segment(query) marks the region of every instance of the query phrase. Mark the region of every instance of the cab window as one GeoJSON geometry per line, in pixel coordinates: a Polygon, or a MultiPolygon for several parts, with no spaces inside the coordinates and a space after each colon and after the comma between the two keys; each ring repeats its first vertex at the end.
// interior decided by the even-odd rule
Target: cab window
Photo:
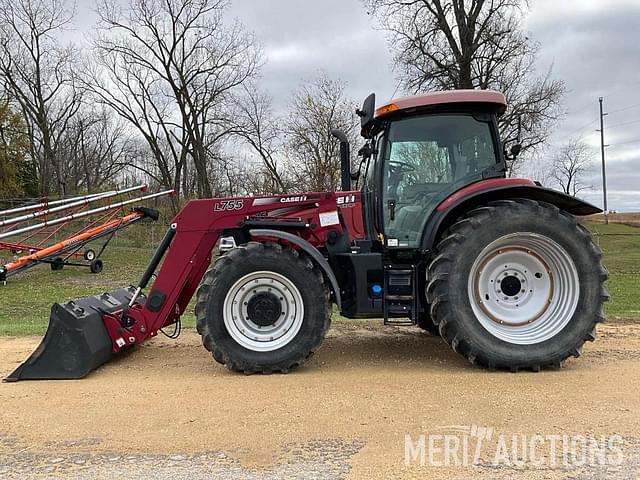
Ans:
{"type": "Polygon", "coordinates": [[[418,245],[426,221],[441,200],[454,191],[467,184],[482,178],[482,172],[498,161],[494,147],[490,123],[476,119],[473,115],[453,114],[441,114],[412,117],[390,123],[386,139],[383,174],[383,223],[388,246],[414,247],[418,245]]]}

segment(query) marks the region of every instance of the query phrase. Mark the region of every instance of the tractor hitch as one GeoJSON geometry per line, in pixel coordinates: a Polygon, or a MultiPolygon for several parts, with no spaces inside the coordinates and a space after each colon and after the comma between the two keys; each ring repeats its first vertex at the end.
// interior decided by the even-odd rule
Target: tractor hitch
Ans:
{"type": "MultiPolygon", "coordinates": [[[[21,380],[59,379],[75,379],[84,377],[93,370],[110,360],[114,354],[112,339],[105,324],[105,317],[125,309],[134,297],[135,287],[131,287],[104,294],[82,298],[62,304],[54,304],[51,310],[51,316],[46,333],[41,343],[31,356],[3,381],[10,382],[21,380]]],[[[140,297],[139,302],[143,302],[145,297],[140,297]]]]}

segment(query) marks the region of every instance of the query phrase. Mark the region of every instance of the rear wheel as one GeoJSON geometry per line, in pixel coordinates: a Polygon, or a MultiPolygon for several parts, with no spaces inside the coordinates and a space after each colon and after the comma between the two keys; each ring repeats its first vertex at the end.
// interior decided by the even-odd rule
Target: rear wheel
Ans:
{"type": "Polygon", "coordinates": [[[421,313],[418,317],[417,322],[417,326],[424,331],[429,334],[433,336],[439,336],[439,332],[438,327],[433,321],[431,317],[430,313],[427,309],[427,311],[421,313]]]}
{"type": "Polygon", "coordinates": [[[205,276],[197,294],[196,314],[198,332],[202,335],[203,344],[212,354],[215,360],[232,370],[248,373],[286,372],[303,364],[321,344],[330,323],[329,295],[323,276],[310,260],[296,251],[276,244],[252,242],[234,249],[218,259],[205,276]]]}
{"type": "Polygon", "coordinates": [[[574,217],[550,205],[528,200],[494,202],[473,211],[452,226],[437,248],[437,255],[429,269],[428,300],[432,304],[431,314],[443,338],[458,352],[474,363],[489,367],[516,370],[523,368],[538,370],[546,365],[558,366],[569,356],[579,356],[584,342],[595,338],[595,323],[604,320],[602,306],[608,297],[603,285],[608,275],[601,263],[601,253],[586,229],[577,223],[574,217]]]}

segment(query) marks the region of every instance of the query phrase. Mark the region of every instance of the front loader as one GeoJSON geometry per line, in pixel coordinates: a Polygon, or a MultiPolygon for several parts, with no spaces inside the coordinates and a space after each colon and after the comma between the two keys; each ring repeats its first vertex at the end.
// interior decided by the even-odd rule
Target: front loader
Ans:
{"type": "Polygon", "coordinates": [[[234,198],[191,200],[175,217],[137,286],[53,306],[48,331],[38,349],[6,380],[80,378],[114,356],[157,335],[160,330],[178,323],[195,293],[197,329],[212,357],[232,370],[247,373],[287,372],[303,364],[321,344],[329,327],[333,305],[347,318],[381,318],[389,325],[414,325],[439,335],[467,360],[488,368],[538,370],[547,366],[559,366],[567,357],[579,355],[584,342],[595,338],[595,324],[603,320],[602,306],[607,297],[603,284],[607,277],[598,248],[575,217],[600,212],[598,208],[525,179],[506,178],[506,160],[519,152],[517,144],[507,153],[499,138],[497,119],[506,109],[505,97],[498,92],[458,90],[400,98],[376,108],[373,94],[358,112],[365,144],[358,153],[363,158],[358,172],[350,173],[349,146],[344,135],[334,132],[341,142],[342,191],[234,198]],[[211,266],[213,248],[220,243],[226,250],[211,266]],[[351,190],[351,179],[357,179],[361,187],[351,190]],[[148,282],[158,272],[149,290],[148,282]]]}

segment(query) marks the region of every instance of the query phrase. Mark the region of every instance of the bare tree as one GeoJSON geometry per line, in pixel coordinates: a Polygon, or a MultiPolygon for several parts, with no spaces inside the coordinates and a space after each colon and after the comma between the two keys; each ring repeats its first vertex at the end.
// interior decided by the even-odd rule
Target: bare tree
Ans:
{"type": "Polygon", "coordinates": [[[148,143],[156,160],[162,184],[179,192],[183,185],[182,177],[191,165],[195,170],[197,196],[212,196],[214,192],[208,171],[212,154],[226,137],[234,133],[232,120],[229,114],[235,90],[255,74],[260,64],[260,51],[253,37],[238,23],[227,25],[222,21],[227,2],[223,0],[132,0],[123,8],[117,0],[99,0],[97,9],[100,19],[100,30],[94,42],[98,68],[88,69],[86,84],[100,102],[111,107],[137,129],[148,143]]]}
{"type": "MultiPolygon", "coordinates": [[[[355,145],[358,137],[358,127],[355,114],[355,104],[345,97],[345,83],[338,80],[332,80],[325,74],[321,74],[317,79],[304,82],[293,96],[289,115],[284,124],[284,130],[288,171],[298,191],[334,191],[340,186],[340,170],[339,143],[330,133],[331,129],[336,128],[342,129],[350,140],[351,145],[355,145]]],[[[355,157],[352,155],[351,164],[355,164],[355,157]]]]}
{"type": "Polygon", "coordinates": [[[0,100],[0,191],[4,198],[19,197],[25,194],[35,195],[39,192],[30,189],[29,166],[27,160],[29,149],[29,144],[22,117],[11,109],[9,102],[0,100]]]}
{"type": "Polygon", "coordinates": [[[71,121],[66,133],[60,142],[59,155],[65,160],[62,166],[67,184],[67,192],[80,191],[93,192],[117,181],[116,174],[122,161],[132,147],[130,135],[123,120],[111,111],[100,107],[94,108],[87,105],[78,111],[71,121]]]}
{"type": "Polygon", "coordinates": [[[62,45],[59,37],[72,21],[74,12],[64,0],[0,0],[0,78],[12,100],[18,104],[25,118],[30,140],[31,159],[35,162],[36,172],[39,177],[41,194],[49,194],[51,180],[55,178],[55,187],[58,193],[64,194],[64,180],[60,166],[60,158],[55,154],[60,140],[81,103],[81,93],[76,84],[73,65],[77,53],[74,45],[62,45]]]}
{"type": "Polygon", "coordinates": [[[575,138],[570,140],[559,148],[553,159],[551,176],[562,190],[564,193],[575,196],[587,189],[592,187],[584,182],[584,176],[592,167],[593,155],[593,151],[581,138],[575,138]]]}
{"type": "Polygon", "coordinates": [[[518,163],[517,168],[514,172],[515,175],[534,180],[547,187],[555,183],[553,176],[553,163],[548,154],[549,147],[547,146],[536,150],[534,155],[525,154],[529,157],[518,163]]]}
{"type": "Polygon", "coordinates": [[[281,170],[283,166],[278,160],[277,152],[281,145],[279,122],[274,116],[272,109],[272,100],[268,95],[260,91],[256,85],[249,85],[244,88],[244,94],[238,103],[238,113],[236,117],[238,124],[237,133],[252,149],[260,158],[264,168],[259,169],[261,174],[266,177],[259,181],[251,181],[260,192],[271,193],[279,192],[286,193],[288,188],[281,170]]]}
{"type": "Polygon", "coordinates": [[[527,4],[525,0],[362,0],[383,28],[389,32],[389,43],[394,53],[394,64],[405,90],[413,94],[427,90],[463,89],[494,89],[504,92],[510,107],[500,120],[501,133],[505,143],[519,140],[525,151],[536,147],[546,141],[555,122],[561,114],[561,102],[565,89],[563,82],[552,78],[549,71],[543,75],[536,74],[536,63],[539,46],[526,35],[521,26],[527,4]]]}

